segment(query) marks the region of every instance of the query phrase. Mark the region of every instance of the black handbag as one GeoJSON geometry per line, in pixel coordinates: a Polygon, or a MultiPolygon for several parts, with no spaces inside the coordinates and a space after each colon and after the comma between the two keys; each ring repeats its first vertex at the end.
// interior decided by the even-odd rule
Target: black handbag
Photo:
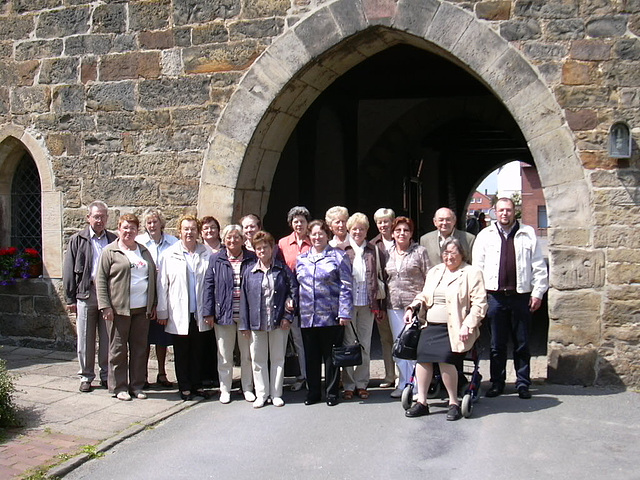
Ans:
{"type": "Polygon", "coordinates": [[[288,336],[285,354],[284,369],[284,377],[299,377],[301,373],[298,354],[296,350],[291,331],[290,331],[288,336]]]}
{"type": "Polygon", "coordinates": [[[332,362],[335,367],[345,367],[361,365],[363,361],[362,356],[362,351],[364,347],[360,344],[355,328],[351,322],[350,323],[356,338],[355,343],[347,345],[333,345],[332,350],[332,362]]]}
{"type": "Polygon", "coordinates": [[[409,360],[416,360],[417,356],[417,349],[421,331],[421,325],[417,315],[417,311],[414,312],[413,322],[409,325],[405,325],[403,329],[395,340],[393,346],[393,356],[400,359],[409,360]]]}

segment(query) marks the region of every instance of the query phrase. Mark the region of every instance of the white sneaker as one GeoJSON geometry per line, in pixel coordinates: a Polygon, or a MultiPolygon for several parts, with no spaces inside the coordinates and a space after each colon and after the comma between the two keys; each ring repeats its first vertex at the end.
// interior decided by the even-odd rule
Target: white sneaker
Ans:
{"type": "Polygon", "coordinates": [[[125,391],[120,391],[116,396],[117,399],[124,401],[131,401],[132,399],[129,393],[125,391]]]}
{"type": "Polygon", "coordinates": [[[231,402],[231,398],[230,393],[226,392],[221,392],[220,395],[219,402],[223,404],[227,404],[231,402]]]}
{"type": "Polygon", "coordinates": [[[244,397],[247,402],[254,402],[256,399],[256,397],[254,393],[250,391],[246,391],[245,393],[244,391],[244,397]]]}
{"type": "Polygon", "coordinates": [[[147,394],[140,390],[141,391],[134,391],[133,393],[136,399],[147,399],[147,394]]]}
{"type": "Polygon", "coordinates": [[[282,398],[278,397],[274,397],[272,400],[273,405],[276,407],[281,407],[285,405],[285,403],[282,398]]]}
{"type": "Polygon", "coordinates": [[[401,398],[404,389],[402,388],[396,388],[390,395],[391,398],[401,398]]]}
{"type": "Polygon", "coordinates": [[[265,405],[265,401],[262,399],[256,399],[253,403],[253,408],[256,409],[262,408],[265,405]]]}

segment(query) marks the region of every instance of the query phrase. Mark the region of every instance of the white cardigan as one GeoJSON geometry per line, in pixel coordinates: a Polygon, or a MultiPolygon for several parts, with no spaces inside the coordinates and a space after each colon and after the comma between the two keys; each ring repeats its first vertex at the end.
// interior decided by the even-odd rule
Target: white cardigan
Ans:
{"type": "MultiPolygon", "coordinates": [[[[160,320],[169,319],[165,328],[166,333],[181,335],[188,335],[189,327],[189,296],[187,268],[187,264],[183,251],[183,243],[179,241],[167,249],[160,258],[157,290],[158,294],[157,316],[160,320]]],[[[194,260],[196,281],[196,303],[198,307],[196,315],[199,331],[206,331],[212,328],[204,322],[202,311],[205,274],[207,270],[211,253],[203,244],[197,244],[194,260]]]]}
{"type": "MultiPolygon", "coordinates": [[[[541,299],[548,288],[548,276],[547,267],[541,252],[541,249],[533,228],[527,225],[520,224],[519,228],[514,237],[514,246],[516,258],[516,292],[521,293],[530,293],[534,297],[541,299]]],[[[473,265],[481,269],[483,273],[485,286],[488,291],[498,290],[498,283],[501,248],[501,241],[497,226],[493,224],[479,232],[473,247],[473,265]]]]}

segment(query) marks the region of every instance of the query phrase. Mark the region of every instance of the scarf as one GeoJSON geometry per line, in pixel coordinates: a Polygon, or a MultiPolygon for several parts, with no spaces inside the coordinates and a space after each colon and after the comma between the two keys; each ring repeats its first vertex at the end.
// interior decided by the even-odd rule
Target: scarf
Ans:
{"type": "Polygon", "coordinates": [[[367,244],[366,239],[359,247],[356,242],[349,236],[348,240],[355,253],[355,257],[353,261],[352,269],[353,277],[355,282],[361,283],[365,282],[366,276],[366,265],[364,259],[364,249],[367,244]]]}

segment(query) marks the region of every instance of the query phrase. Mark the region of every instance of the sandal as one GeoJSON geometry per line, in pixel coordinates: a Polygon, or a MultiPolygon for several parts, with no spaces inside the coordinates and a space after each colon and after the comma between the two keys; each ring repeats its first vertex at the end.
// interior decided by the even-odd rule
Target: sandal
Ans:
{"type": "Polygon", "coordinates": [[[353,397],[354,392],[351,390],[345,390],[343,393],[343,398],[346,400],[351,400],[353,397]]]}
{"type": "Polygon", "coordinates": [[[171,388],[173,387],[173,383],[169,381],[166,374],[158,374],[156,379],[156,383],[166,388],[171,388]]]}
{"type": "Polygon", "coordinates": [[[368,399],[369,397],[369,392],[365,389],[358,389],[357,388],[356,393],[360,399],[368,399]]]}

